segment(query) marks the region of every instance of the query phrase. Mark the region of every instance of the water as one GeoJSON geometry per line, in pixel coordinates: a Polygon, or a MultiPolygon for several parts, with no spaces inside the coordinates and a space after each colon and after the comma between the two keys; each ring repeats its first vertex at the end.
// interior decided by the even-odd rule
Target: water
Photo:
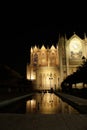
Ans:
{"type": "Polygon", "coordinates": [[[65,102],[60,99],[62,98],[60,98],[54,94],[52,93],[45,93],[41,92],[43,93],[37,93],[33,95],[32,99],[27,100],[26,103],[26,111],[27,115],[29,113],[36,113],[49,114],[64,113],[73,114],[71,113],[79,114],[79,112],[71,106],[65,102]]]}
{"type": "Polygon", "coordinates": [[[33,96],[26,99],[23,99],[9,105],[3,108],[4,107],[0,108],[0,113],[14,113],[21,114],[19,113],[24,114],[36,113],[47,114],[53,114],[62,113],[75,114],[79,114],[79,112],[71,106],[65,102],[60,98],[53,93],[51,93],[45,92],[47,93],[40,92],[42,93],[37,93],[33,94],[33,96]]]}

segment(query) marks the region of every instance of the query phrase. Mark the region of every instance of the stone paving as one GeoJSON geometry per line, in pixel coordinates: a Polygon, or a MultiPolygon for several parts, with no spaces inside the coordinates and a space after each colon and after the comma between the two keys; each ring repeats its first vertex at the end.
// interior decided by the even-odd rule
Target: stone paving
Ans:
{"type": "Polygon", "coordinates": [[[31,114],[27,115],[21,114],[0,114],[0,129],[3,130],[87,130],[87,115],[78,115],[70,114],[72,115],[68,114],[54,114],[56,115],[52,114],[51,115],[35,114],[31,114]]]}

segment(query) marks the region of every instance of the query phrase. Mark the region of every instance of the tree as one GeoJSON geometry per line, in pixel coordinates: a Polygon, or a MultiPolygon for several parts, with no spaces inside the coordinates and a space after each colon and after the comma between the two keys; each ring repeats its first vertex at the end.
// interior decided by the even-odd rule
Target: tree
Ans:
{"type": "Polygon", "coordinates": [[[63,79],[65,80],[61,83],[61,86],[64,90],[64,86],[66,88],[67,87],[72,88],[72,84],[80,83],[87,84],[87,60],[85,59],[82,64],[83,65],[78,66],[77,71],[70,75],[65,78],[67,79],[63,79]]]}

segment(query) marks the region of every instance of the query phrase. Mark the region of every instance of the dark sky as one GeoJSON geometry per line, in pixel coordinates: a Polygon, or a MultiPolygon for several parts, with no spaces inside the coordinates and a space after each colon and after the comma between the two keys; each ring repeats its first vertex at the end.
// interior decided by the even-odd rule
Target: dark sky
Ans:
{"type": "Polygon", "coordinates": [[[68,1],[68,3],[63,1],[57,1],[57,3],[51,1],[47,3],[47,1],[41,2],[33,1],[30,3],[23,2],[17,3],[13,1],[12,3],[6,2],[5,3],[1,5],[0,16],[0,61],[1,65],[2,63],[6,64],[10,66],[17,71],[22,74],[25,75],[26,65],[27,61],[29,61],[29,48],[33,45],[39,45],[41,46],[42,44],[51,46],[51,44],[55,44],[58,42],[58,38],[59,32],[61,35],[66,33],[68,37],[72,36],[73,32],[75,32],[83,38],[83,33],[87,31],[86,8],[84,5],[87,5],[83,2],[81,2],[81,6],[80,7],[80,2],[79,0],[79,4],[73,1],[72,3],[68,1]]]}
{"type": "Polygon", "coordinates": [[[81,36],[82,39],[83,37],[84,32],[86,32],[87,34],[87,26],[86,24],[76,23],[59,23],[55,22],[51,23],[41,22],[31,23],[33,22],[28,23],[24,22],[20,23],[20,22],[17,24],[12,24],[12,23],[1,27],[0,34],[0,47],[0,63],[3,63],[8,65],[23,75],[25,75],[26,65],[27,61],[29,61],[29,50],[31,46],[37,45],[41,46],[42,44],[51,46],[53,43],[55,46],[58,41],[59,32],[62,35],[66,34],[68,38],[73,35],[73,32],[76,32],[77,35],[81,36]]]}

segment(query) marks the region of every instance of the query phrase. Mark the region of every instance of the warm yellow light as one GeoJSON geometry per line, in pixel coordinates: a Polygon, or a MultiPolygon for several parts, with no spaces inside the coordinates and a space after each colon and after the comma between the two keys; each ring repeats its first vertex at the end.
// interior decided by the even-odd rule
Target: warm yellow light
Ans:
{"type": "Polygon", "coordinates": [[[36,104],[36,100],[32,99],[31,101],[31,105],[35,105],[36,104]]]}
{"type": "Polygon", "coordinates": [[[30,80],[35,80],[36,78],[34,74],[29,74],[31,73],[27,74],[27,79],[30,80]]]}
{"type": "Polygon", "coordinates": [[[80,40],[76,38],[75,38],[71,40],[70,45],[70,50],[74,52],[77,52],[81,50],[82,48],[82,46],[80,40]]]}
{"type": "Polygon", "coordinates": [[[76,50],[77,49],[77,45],[74,44],[73,46],[76,50]]]}
{"type": "Polygon", "coordinates": [[[30,75],[31,74],[27,73],[27,79],[30,80],[30,75]]]}
{"type": "Polygon", "coordinates": [[[33,75],[31,75],[31,80],[34,80],[35,78],[35,76],[33,75]]]}
{"type": "Polygon", "coordinates": [[[34,112],[36,107],[36,100],[34,99],[30,100],[29,99],[26,103],[26,110],[27,114],[29,112],[34,112]]]}

